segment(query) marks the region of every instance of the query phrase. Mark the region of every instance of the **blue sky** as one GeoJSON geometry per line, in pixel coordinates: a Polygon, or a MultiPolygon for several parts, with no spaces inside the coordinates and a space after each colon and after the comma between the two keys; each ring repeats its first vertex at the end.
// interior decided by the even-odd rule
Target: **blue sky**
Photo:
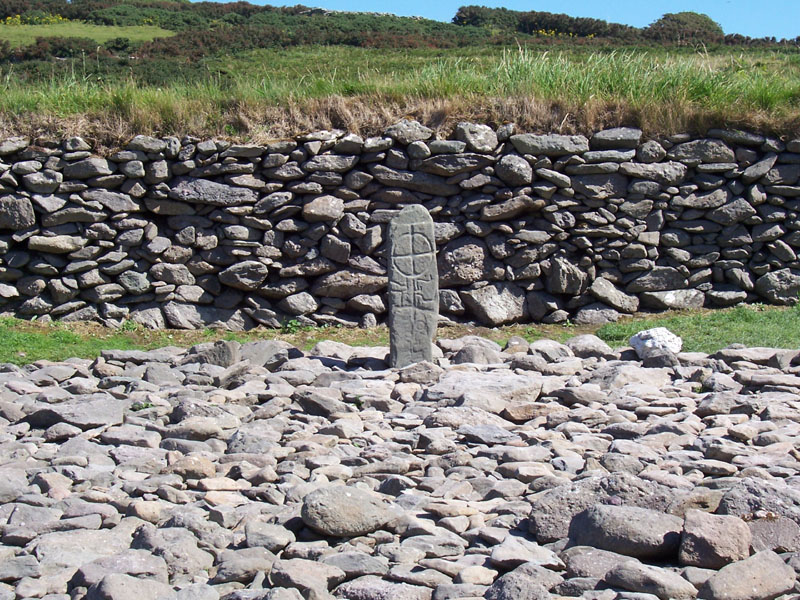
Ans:
{"type": "MultiPolygon", "coordinates": [[[[445,0],[406,0],[402,2],[379,1],[367,2],[352,0],[298,0],[301,4],[337,10],[387,12],[405,16],[420,16],[443,21],[450,21],[460,6],[471,4],[498,7],[502,6],[515,10],[535,10],[553,12],[563,12],[578,17],[590,17],[642,27],[648,25],[667,12],[695,11],[707,14],[721,25],[726,33],[738,33],[755,37],[774,36],[778,38],[794,38],[800,35],[800,0],[604,0],[572,0],[568,2],[545,2],[538,0],[506,0],[500,3],[487,0],[457,1],[445,0]]],[[[281,6],[282,2],[266,2],[281,6]]],[[[260,4],[265,3],[260,0],[250,0],[260,4]]],[[[286,2],[291,6],[299,2],[286,2]]]]}

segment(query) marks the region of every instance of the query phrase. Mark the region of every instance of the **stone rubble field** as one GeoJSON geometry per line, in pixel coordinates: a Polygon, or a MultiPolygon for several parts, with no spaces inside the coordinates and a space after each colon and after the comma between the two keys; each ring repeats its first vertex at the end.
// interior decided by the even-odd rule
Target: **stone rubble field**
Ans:
{"type": "Polygon", "coordinates": [[[358,348],[327,340],[305,353],[281,341],[223,342],[148,351],[104,351],[99,359],[0,366],[0,599],[105,600],[439,600],[464,599],[513,600],[575,598],[590,600],[766,600],[797,597],[800,565],[800,503],[798,439],[800,432],[800,351],[731,347],[713,354],[681,353],[668,333],[616,350],[592,335],[580,335],[564,343],[511,339],[505,348],[480,337],[437,340],[433,362],[389,370],[386,348],[358,348]]]}

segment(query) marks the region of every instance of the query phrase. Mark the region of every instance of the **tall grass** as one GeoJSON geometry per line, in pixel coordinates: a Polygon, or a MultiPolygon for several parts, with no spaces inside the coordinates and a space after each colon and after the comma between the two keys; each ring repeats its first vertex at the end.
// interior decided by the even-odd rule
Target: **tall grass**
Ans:
{"type": "Polygon", "coordinates": [[[522,49],[518,51],[506,51],[494,69],[494,93],[511,94],[531,93],[542,98],[584,103],[592,99],[608,101],[624,101],[636,106],[667,103],[694,104],[716,109],[772,110],[780,107],[797,108],[800,103],[800,79],[797,67],[777,58],[769,70],[751,68],[755,58],[743,56],[738,61],[732,56],[715,57],[704,54],[672,56],[665,53],[625,51],[615,51],[578,56],[564,53],[537,53],[522,49]]]}
{"type": "Polygon", "coordinates": [[[34,83],[23,82],[6,68],[0,68],[0,118],[11,124],[35,115],[121,122],[144,130],[220,134],[232,120],[250,124],[248,134],[280,129],[281,119],[303,111],[310,125],[314,120],[313,112],[333,99],[356,122],[366,122],[382,103],[403,110],[431,114],[434,105],[453,114],[491,120],[527,120],[527,126],[549,126],[535,121],[537,113],[561,119],[572,114],[571,128],[618,124],[614,120],[665,132],[701,125],[741,125],[792,133],[800,128],[800,62],[794,54],[761,52],[731,54],[671,54],[663,50],[567,51],[502,50],[434,51],[371,50],[346,47],[313,47],[279,51],[256,51],[240,57],[207,61],[208,77],[201,82],[177,79],[167,87],[146,87],[134,80],[98,81],[70,65],[55,79],[34,83]],[[539,113],[530,107],[541,106],[539,113]]]}

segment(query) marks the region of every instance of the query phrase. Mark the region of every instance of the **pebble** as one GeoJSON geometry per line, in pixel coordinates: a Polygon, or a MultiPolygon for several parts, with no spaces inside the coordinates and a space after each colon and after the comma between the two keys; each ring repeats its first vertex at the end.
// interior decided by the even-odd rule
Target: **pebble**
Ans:
{"type": "Polygon", "coordinates": [[[658,599],[771,600],[792,595],[800,567],[799,420],[791,361],[780,367],[774,350],[731,348],[713,355],[674,353],[676,363],[651,367],[630,348],[607,348],[584,335],[561,344],[547,340],[501,347],[481,338],[440,339],[434,361],[392,371],[386,363],[388,350],[323,343],[308,352],[264,342],[214,344],[131,353],[107,351],[99,359],[0,367],[0,458],[0,598],[136,600],[286,600],[343,598],[352,600],[519,599],[651,600],[658,599]],[[136,373],[159,373],[143,386],[136,373]],[[462,362],[491,354],[492,361],[462,362]],[[223,371],[236,372],[220,387],[223,371]]]}

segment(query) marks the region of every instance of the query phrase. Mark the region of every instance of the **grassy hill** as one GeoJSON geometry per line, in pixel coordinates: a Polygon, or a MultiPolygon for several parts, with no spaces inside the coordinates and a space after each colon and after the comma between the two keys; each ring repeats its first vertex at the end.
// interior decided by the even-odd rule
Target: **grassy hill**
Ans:
{"type": "Polygon", "coordinates": [[[741,126],[777,133],[800,132],[800,54],[796,40],[750,39],[724,32],[707,17],[693,13],[666,15],[645,29],[549,13],[462,6],[451,23],[366,13],[331,13],[302,7],[279,8],[246,3],[178,2],[147,0],[0,0],[0,133],[88,131],[111,143],[135,132],[214,134],[256,139],[323,127],[344,127],[370,133],[390,120],[410,114],[440,127],[465,117],[495,123],[513,121],[527,129],[558,129],[565,132],[625,124],[661,132],[703,129],[710,126],[741,126]]]}

